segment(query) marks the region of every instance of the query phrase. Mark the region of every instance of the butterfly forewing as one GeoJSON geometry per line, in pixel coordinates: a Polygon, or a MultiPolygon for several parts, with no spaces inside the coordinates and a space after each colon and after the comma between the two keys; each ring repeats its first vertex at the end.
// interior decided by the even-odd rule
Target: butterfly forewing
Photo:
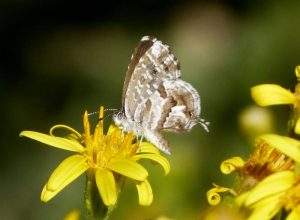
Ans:
{"type": "Polygon", "coordinates": [[[128,71],[124,85],[124,89],[123,94],[124,94],[123,105],[125,110],[126,116],[131,116],[132,118],[134,114],[139,105],[146,103],[149,97],[153,95],[153,93],[159,89],[162,91],[162,82],[167,79],[177,79],[180,75],[180,71],[179,64],[176,58],[171,54],[168,46],[159,41],[154,38],[150,37],[143,37],[140,43],[136,49],[135,53],[132,58],[128,71]]]}
{"type": "Polygon", "coordinates": [[[134,73],[136,66],[138,63],[140,59],[145,53],[153,44],[153,40],[150,38],[147,40],[141,40],[139,44],[136,48],[134,54],[132,55],[130,64],[129,64],[125,79],[123,87],[122,102],[122,106],[124,106],[125,102],[125,98],[129,82],[133,73],[134,73]]]}

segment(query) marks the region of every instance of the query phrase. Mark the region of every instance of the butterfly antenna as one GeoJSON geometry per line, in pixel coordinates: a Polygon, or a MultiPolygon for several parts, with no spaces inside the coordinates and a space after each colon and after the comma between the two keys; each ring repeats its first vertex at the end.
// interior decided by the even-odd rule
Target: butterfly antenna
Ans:
{"type": "MultiPolygon", "coordinates": [[[[95,112],[88,113],[88,116],[93,116],[91,115],[99,114],[99,111],[95,111],[95,112]]],[[[109,114],[107,115],[103,118],[99,118],[98,120],[101,120],[99,121],[106,119],[104,118],[109,117],[113,114],[109,114]]],[[[119,109],[106,109],[103,111],[116,111],[119,109]]]]}
{"type": "MultiPolygon", "coordinates": [[[[100,118],[97,120],[103,120],[108,117],[109,117],[114,113],[109,114],[105,115],[105,117],[104,118],[100,118]]],[[[104,109],[104,111],[114,111],[112,112],[119,110],[117,109],[104,109]]]]}
{"type": "MultiPolygon", "coordinates": [[[[118,110],[119,109],[104,109],[104,111],[113,111],[114,112],[118,110]]],[[[109,117],[114,113],[109,113],[111,114],[107,114],[104,118],[98,120],[103,120],[108,117],[109,117]]]]}
{"type": "Polygon", "coordinates": [[[95,111],[95,112],[88,113],[88,116],[91,116],[99,113],[99,111],[95,111]]]}
{"type": "Polygon", "coordinates": [[[208,128],[210,124],[210,122],[206,121],[205,120],[205,119],[200,118],[197,120],[200,125],[204,128],[206,132],[209,132],[209,128],[208,128]]]}
{"type": "Polygon", "coordinates": [[[119,109],[106,109],[103,111],[117,111],[119,109]]]}

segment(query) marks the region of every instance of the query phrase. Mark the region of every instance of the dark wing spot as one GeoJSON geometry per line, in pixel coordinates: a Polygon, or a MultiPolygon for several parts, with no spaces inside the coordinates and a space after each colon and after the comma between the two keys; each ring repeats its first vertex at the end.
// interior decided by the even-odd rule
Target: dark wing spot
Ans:
{"type": "Polygon", "coordinates": [[[158,71],[154,64],[151,63],[148,68],[149,68],[149,70],[152,75],[156,75],[158,72],[158,71]]]}
{"type": "Polygon", "coordinates": [[[151,69],[151,74],[155,75],[159,72],[158,71],[154,66],[152,70],[151,69]]]}
{"type": "Polygon", "coordinates": [[[146,108],[147,112],[149,112],[151,108],[152,105],[150,100],[148,99],[145,104],[146,104],[146,108]]]}
{"type": "Polygon", "coordinates": [[[164,86],[161,84],[158,88],[157,90],[159,93],[161,97],[165,99],[167,96],[166,90],[164,86]]]}

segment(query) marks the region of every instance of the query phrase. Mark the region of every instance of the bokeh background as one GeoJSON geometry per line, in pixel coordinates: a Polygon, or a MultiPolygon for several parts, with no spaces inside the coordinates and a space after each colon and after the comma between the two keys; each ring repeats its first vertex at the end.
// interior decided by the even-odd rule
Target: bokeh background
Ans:
{"type": "MultiPolygon", "coordinates": [[[[161,216],[165,216],[175,219],[200,219],[203,213],[208,207],[205,194],[213,182],[229,186],[235,178],[223,176],[219,170],[219,163],[230,156],[242,155],[245,159],[250,152],[252,142],[239,125],[239,118],[242,111],[253,103],[250,96],[250,86],[262,83],[276,83],[292,89],[295,83],[294,70],[295,66],[300,63],[300,1],[261,1],[239,0],[207,1],[159,1],[155,0],[129,1],[73,1],[1,0],[0,5],[0,61],[1,135],[0,144],[1,150],[0,169],[0,218],[8,220],[23,219],[62,219],[72,208],[83,208],[84,176],[74,182],[47,204],[40,203],[40,192],[52,171],[68,153],[18,136],[21,130],[33,130],[47,133],[52,125],[61,123],[69,125],[78,130],[82,131],[82,115],[85,110],[96,111],[100,105],[110,108],[119,108],[121,103],[122,85],[131,55],[142,36],[151,34],[171,46],[172,50],[181,63],[183,79],[191,83],[201,94],[202,117],[211,122],[210,133],[206,133],[199,125],[188,134],[166,134],[173,148],[173,155],[169,157],[172,168],[171,173],[165,178],[160,167],[145,163],[150,170],[150,180],[154,193],[154,203],[149,207],[138,206],[137,193],[133,183],[128,181],[122,193],[117,210],[113,214],[112,219],[155,219],[161,216]]],[[[285,132],[288,109],[283,106],[269,110],[273,117],[273,129],[280,134],[285,132]]],[[[106,118],[106,124],[110,124],[111,118],[106,118]]]]}

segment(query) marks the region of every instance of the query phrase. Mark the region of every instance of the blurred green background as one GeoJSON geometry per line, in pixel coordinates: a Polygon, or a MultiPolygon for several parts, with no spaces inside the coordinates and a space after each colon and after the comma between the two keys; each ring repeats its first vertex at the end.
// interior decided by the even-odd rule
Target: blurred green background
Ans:
{"type": "MultiPolygon", "coordinates": [[[[131,55],[142,36],[151,34],[171,46],[172,50],[181,63],[183,79],[191,83],[201,94],[202,117],[211,122],[210,133],[206,133],[199,125],[188,134],[166,134],[173,150],[173,155],[169,157],[172,169],[170,174],[164,178],[161,168],[145,162],[146,167],[150,169],[150,180],[154,193],[154,203],[149,207],[138,206],[137,194],[134,184],[129,181],[122,192],[117,210],[113,214],[112,219],[154,219],[160,216],[165,216],[176,219],[200,219],[203,212],[208,206],[205,195],[213,182],[228,186],[232,183],[233,177],[223,176],[219,170],[219,163],[230,156],[242,155],[245,159],[251,150],[251,143],[239,127],[238,118],[241,111],[253,103],[250,97],[249,87],[262,83],[276,83],[292,89],[295,83],[294,69],[300,62],[300,1],[252,1],[248,0],[198,1],[149,1],[73,1],[1,0],[0,5],[1,57],[0,61],[1,133],[1,143],[0,218],[5,220],[24,219],[60,219],[72,209],[83,207],[84,184],[84,176],[74,182],[47,204],[40,203],[40,192],[52,171],[69,153],[18,136],[21,130],[33,130],[47,133],[52,125],[62,123],[82,131],[82,115],[85,110],[96,111],[100,105],[110,108],[119,108],[121,103],[122,85],[131,55]]],[[[277,132],[284,134],[289,109],[282,107],[272,109],[277,132]]],[[[107,118],[105,124],[109,124],[111,119],[107,118]]]]}

